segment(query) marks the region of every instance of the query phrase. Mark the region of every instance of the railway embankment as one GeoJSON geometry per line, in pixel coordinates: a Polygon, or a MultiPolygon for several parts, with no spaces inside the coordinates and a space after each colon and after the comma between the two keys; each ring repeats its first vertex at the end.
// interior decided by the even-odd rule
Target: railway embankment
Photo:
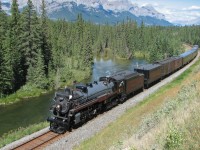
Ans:
{"type": "MultiPolygon", "coordinates": [[[[98,117],[92,120],[85,125],[77,129],[76,131],[65,137],[61,140],[47,147],[47,149],[53,149],[57,147],[61,149],[71,149],[75,147],[75,149],[133,149],[158,148],[155,146],[169,146],[169,148],[177,146],[172,144],[175,142],[179,146],[184,140],[187,141],[187,139],[182,140],[183,134],[181,131],[179,134],[179,125],[174,126],[173,123],[167,123],[167,128],[162,129],[167,133],[161,137],[163,131],[161,130],[160,134],[161,135],[149,132],[158,129],[159,130],[158,126],[163,124],[162,121],[166,121],[168,116],[173,120],[173,113],[180,109],[184,110],[190,102],[199,102],[197,101],[192,101],[194,98],[199,99],[199,92],[193,92],[194,90],[198,91],[199,87],[200,79],[199,72],[200,69],[199,54],[194,61],[185,67],[156,85],[130,99],[123,104],[116,107],[111,110],[104,115],[98,117]],[[144,138],[143,141],[141,139],[141,145],[145,145],[148,147],[140,147],[134,144],[135,140],[134,138],[132,142],[132,137],[136,137],[139,144],[141,138],[144,138]],[[147,139],[154,139],[156,142],[150,146],[146,143],[147,139]],[[193,94],[193,97],[189,98],[188,94],[193,94]],[[149,133],[151,135],[145,139],[145,138],[149,133]],[[161,138],[158,142],[157,139],[160,137],[161,138]],[[165,143],[160,143],[160,142],[168,141],[165,143]],[[183,97],[186,101],[182,100],[183,97]]],[[[182,112],[181,110],[179,113],[181,115],[176,118],[185,118],[181,116],[182,112]]],[[[199,128],[198,124],[194,124],[195,127],[199,128]]],[[[188,116],[191,116],[191,113],[188,113],[188,116]]],[[[185,131],[189,134],[191,131],[185,131]]],[[[196,130],[193,132],[196,133],[196,130]]]]}
{"type": "MultiPolygon", "coordinates": [[[[132,98],[123,104],[116,107],[111,110],[105,114],[101,115],[94,119],[90,121],[84,126],[79,128],[65,137],[61,140],[49,146],[47,149],[53,149],[58,146],[62,149],[70,149],[79,144],[83,142],[77,149],[91,149],[96,148],[96,149],[121,148],[127,148],[138,147],[131,145],[127,145],[127,141],[131,140],[134,135],[136,130],[140,130],[136,127],[142,127],[141,123],[145,122],[145,118],[146,119],[157,111],[158,111],[169,101],[176,97],[181,90],[184,85],[188,83],[193,79],[194,75],[199,76],[198,68],[200,71],[200,63],[198,62],[189,69],[189,67],[197,61],[197,57],[194,61],[181,70],[172,75],[156,85],[132,98]],[[127,118],[132,124],[128,124],[128,122],[124,122],[127,118]],[[172,83],[168,84],[170,81],[174,80],[172,83]],[[156,91],[157,93],[151,94],[156,91]],[[166,83],[167,84],[167,85],[163,87],[166,83]],[[187,71],[184,70],[188,69],[187,71]],[[179,74],[184,73],[181,75],[179,74]]],[[[12,144],[3,148],[5,149],[9,149],[9,146],[12,146],[12,144]]],[[[147,130],[144,130],[144,133],[147,133],[147,130]]],[[[152,124],[148,123],[148,120],[146,124],[152,124]]],[[[29,138],[34,135],[30,135],[29,138]]],[[[27,140],[26,138],[22,140],[27,140]]],[[[191,91],[188,93],[192,93],[191,91]]]]}
{"type": "MultiPolygon", "coordinates": [[[[200,145],[199,139],[200,137],[200,109],[199,111],[200,103],[200,61],[196,59],[197,62],[184,72],[172,82],[162,87],[158,87],[158,91],[142,101],[137,106],[130,109],[126,110],[124,114],[111,123],[105,128],[91,138],[83,141],[80,145],[75,148],[76,150],[87,149],[198,149],[200,145]]],[[[164,82],[170,78],[172,79],[174,75],[171,76],[163,81],[164,82]]],[[[137,101],[137,97],[132,99],[137,101]]],[[[176,73],[176,74],[182,72],[183,70],[176,73]]],[[[157,86],[161,86],[159,84],[157,86]]],[[[155,86],[151,88],[155,88],[155,86]]]]}

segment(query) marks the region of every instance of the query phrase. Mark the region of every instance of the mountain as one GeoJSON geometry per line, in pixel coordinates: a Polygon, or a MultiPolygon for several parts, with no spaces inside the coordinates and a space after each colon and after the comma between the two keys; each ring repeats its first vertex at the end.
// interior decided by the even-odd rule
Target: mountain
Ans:
{"type": "MultiPolygon", "coordinates": [[[[143,20],[146,25],[157,25],[168,26],[172,25],[172,24],[165,20],[165,16],[162,14],[158,12],[151,6],[150,5],[146,6],[140,7],[136,4],[131,3],[129,0],[75,0],[46,0],[48,16],[52,19],[65,19],[69,21],[75,21],[77,17],[77,15],[81,13],[84,19],[98,24],[105,24],[103,23],[115,24],[122,21],[127,19],[128,18],[136,21],[140,24],[143,20]]],[[[5,0],[1,3],[3,4],[3,9],[7,11],[9,10],[11,1],[9,0],[5,0]]],[[[19,3],[19,7],[22,8],[26,6],[27,0],[19,0],[18,3],[19,3]]],[[[41,4],[36,0],[33,1],[33,2],[38,11],[41,4]]]]}
{"type": "Polygon", "coordinates": [[[11,5],[9,2],[3,2],[2,5],[2,9],[9,14],[9,12],[11,5]]]}

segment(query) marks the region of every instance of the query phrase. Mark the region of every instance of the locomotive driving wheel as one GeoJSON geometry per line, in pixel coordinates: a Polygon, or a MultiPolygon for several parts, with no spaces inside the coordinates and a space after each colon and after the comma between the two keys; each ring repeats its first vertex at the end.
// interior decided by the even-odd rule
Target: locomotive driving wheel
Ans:
{"type": "Polygon", "coordinates": [[[50,130],[52,131],[56,131],[56,130],[58,127],[57,123],[53,122],[50,122],[50,130]]]}
{"type": "Polygon", "coordinates": [[[57,123],[53,122],[51,122],[50,125],[50,130],[59,134],[64,134],[62,133],[66,132],[66,128],[58,125],[57,123]]]}
{"type": "Polygon", "coordinates": [[[57,131],[58,134],[62,134],[66,132],[66,128],[64,127],[59,126],[56,131],[57,131]]]}

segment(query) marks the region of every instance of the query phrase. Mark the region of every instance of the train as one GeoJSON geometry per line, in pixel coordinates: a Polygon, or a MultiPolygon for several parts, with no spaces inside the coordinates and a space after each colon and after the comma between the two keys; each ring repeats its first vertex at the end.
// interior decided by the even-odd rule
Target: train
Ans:
{"type": "Polygon", "coordinates": [[[139,91],[143,91],[143,89],[148,88],[152,85],[155,84],[164,78],[172,74],[189,63],[197,56],[199,45],[194,45],[192,49],[185,52],[177,56],[170,57],[166,59],[157,61],[151,64],[146,64],[136,67],[132,70],[128,70],[120,71],[109,76],[104,76],[99,78],[99,81],[95,81],[92,83],[83,84],[79,83],[75,83],[73,87],[65,89],[61,91],[57,91],[53,99],[53,103],[50,108],[51,116],[47,118],[47,121],[50,122],[50,130],[57,133],[61,134],[74,128],[79,126],[84,123],[101,113],[108,110],[117,105],[126,101],[130,97],[139,91]]]}

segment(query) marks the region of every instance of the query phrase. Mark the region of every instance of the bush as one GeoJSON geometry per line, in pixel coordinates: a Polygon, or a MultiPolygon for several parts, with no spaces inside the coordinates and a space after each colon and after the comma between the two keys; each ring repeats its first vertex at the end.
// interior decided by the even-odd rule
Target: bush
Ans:
{"type": "Polygon", "coordinates": [[[170,150],[172,150],[180,146],[183,142],[182,132],[181,134],[180,130],[179,132],[177,128],[171,127],[167,136],[165,146],[164,145],[165,149],[170,150]]]}

